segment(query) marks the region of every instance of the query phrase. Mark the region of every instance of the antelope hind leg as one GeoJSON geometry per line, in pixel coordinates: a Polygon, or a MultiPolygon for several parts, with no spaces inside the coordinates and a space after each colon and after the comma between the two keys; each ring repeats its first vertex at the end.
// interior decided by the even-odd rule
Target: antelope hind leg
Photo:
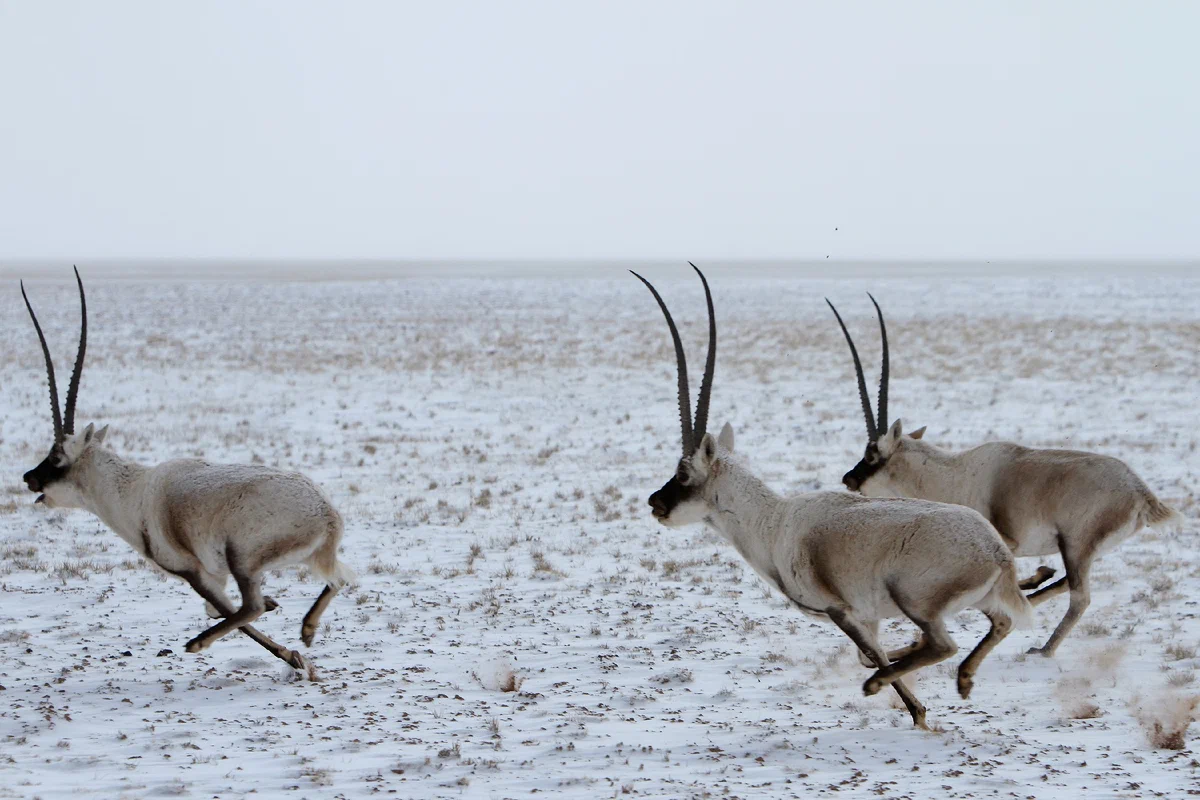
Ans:
{"type": "Polygon", "coordinates": [[[989,631],[960,665],[957,675],[957,687],[961,697],[967,700],[973,687],[973,679],[980,663],[1012,630],[1012,620],[1008,615],[1001,612],[992,612],[986,614],[991,622],[991,627],[989,631]]]}
{"type": "Polygon", "coordinates": [[[1033,575],[1019,582],[1019,588],[1026,591],[1032,590],[1037,588],[1056,574],[1056,569],[1045,565],[1040,565],[1033,575]]]}
{"type": "Polygon", "coordinates": [[[322,615],[338,591],[327,584],[303,619],[301,631],[301,638],[305,646],[311,646],[314,638],[322,615]]]}
{"type": "MultiPolygon", "coordinates": [[[[1061,643],[1069,634],[1090,604],[1090,593],[1088,583],[1090,564],[1083,560],[1068,560],[1064,552],[1067,573],[1065,578],[1070,594],[1068,610],[1044,646],[1029,649],[1027,654],[1038,654],[1048,658],[1053,657],[1061,643]]],[[[1034,595],[1056,588],[1062,582],[1061,580],[1034,595]]],[[[1056,593],[1062,593],[1060,588],[1056,593]]]]}

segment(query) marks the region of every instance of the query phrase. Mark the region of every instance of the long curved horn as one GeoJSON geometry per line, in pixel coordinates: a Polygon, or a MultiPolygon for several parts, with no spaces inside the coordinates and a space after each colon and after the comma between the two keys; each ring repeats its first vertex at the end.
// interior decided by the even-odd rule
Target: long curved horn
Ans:
{"type": "Polygon", "coordinates": [[[882,361],[880,382],[878,394],[878,405],[877,416],[878,432],[882,435],[888,428],[888,397],[889,365],[888,344],[885,324],[881,309],[871,294],[867,293],[876,309],[881,330],[882,348],[882,361]]]}
{"type": "Polygon", "coordinates": [[[694,451],[695,445],[693,437],[693,431],[685,354],[676,326],[661,296],[648,280],[632,270],[629,271],[649,288],[665,316],[673,341],[677,362],[678,386],[678,397],[680,411],[683,457],[690,456],[694,451]]]}
{"type": "Polygon", "coordinates": [[[707,280],[701,271],[694,264],[688,262],[700,277],[704,286],[706,297],[709,321],[709,341],[704,374],[695,412],[694,435],[697,445],[706,432],[708,413],[715,365],[716,345],[716,329],[714,307],[707,280]]]}
{"type": "Polygon", "coordinates": [[[833,311],[848,343],[851,351],[856,372],[859,391],[870,442],[876,441],[878,437],[878,429],[876,428],[861,363],[852,339],[838,312],[831,302],[826,298],[827,303],[833,311]]]}
{"type": "Polygon", "coordinates": [[[83,286],[77,268],[74,268],[79,290],[82,315],[80,339],[76,358],[65,402],[65,411],[62,425],[65,434],[74,434],[74,425],[75,409],[86,350],[87,325],[86,302],[83,286]]]}
{"type": "Polygon", "coordinates": [[[23,287],[23,281],[20,282],[21,292],[37,333],[45,359],[49,383],[50,397],[54,428],[56,445],[61,445],[64,437],[63,427],[59,404],[53,363],[52,358],[41,328],[23,287]]]}

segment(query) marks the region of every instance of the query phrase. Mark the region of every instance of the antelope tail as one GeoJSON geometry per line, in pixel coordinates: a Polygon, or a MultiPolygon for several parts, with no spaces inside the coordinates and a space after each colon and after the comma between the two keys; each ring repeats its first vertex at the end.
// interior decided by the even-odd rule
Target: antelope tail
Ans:
{"type": "Polygon", "coordinates": [[[1185,521],[1183,514],[1161,502],[1151,491],[1147,490],[1143,493],[1144,506],[1140,516],[1141,524],[1151,527],[1178,527],[1185,521]]]}
{"type": "Polygon", "coordinates": [[[1033,608],[1026,596],[1020,588],[1016,569],[1015,560],[1010,557],[1001,567],[1002,572],[993,586],[992,590],[1000,607],[1011,617],[1015,628],[1027,628],[1033,625],[1033,608]]]}

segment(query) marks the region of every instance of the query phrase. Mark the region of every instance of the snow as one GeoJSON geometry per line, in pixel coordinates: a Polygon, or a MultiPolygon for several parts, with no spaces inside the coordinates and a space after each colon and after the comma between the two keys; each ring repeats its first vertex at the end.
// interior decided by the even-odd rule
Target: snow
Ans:
{"type": "MultiPolygon", "coordinates": [[[[89,513],[35,508],[19,477],[43,457],[51,437],[40,352],[14,282],[0,325],[0,457],[7,473],[0,493],[0,798],[214,796],[584,797],[615,796],[1143,797],[1200,791],[1194,726],[1176,751],[1152,746],[1153,726],[1191,717],[1200,660],[1197,427],[1200,280],[1185,271],[1003,269],[989,275],[904,268],[821,277],[814,272],[711,270],[720,339],[710,428],[732,421],[740,450],[777,490],[835,489],[865,443],[850,362],[824,296],[836,301],[872,373],[879,353],[869,289],[888,315],[893,364],[891,415],[950,449],[998,438],[1118,455],[1188,519],[1180,532],[1143,531],[1095,565],[1092,607],[1053,661],[1022,655],[1045,639],[1065,609],[1065,597],[1038,608],[1035,629],[1016,632],[983,663],[970,702],[957,698],[952,670],[986,630],[982,614],[964,613],[950,622],[960,655],[916,676],[933,732],[915,731],[892,693],[863,698],[864,669],[840,632],[792,611],[710,530],[664,530],[651,519],[645,498],[673,473],[679,435],[669,334],[649,292],[624,271],[609,267],[569,275],[540,270],[460,270],[447,279],[428,269],[399,278],[191,280],[88,275],[89,345],[78,419],[111,425],[108,444],[145,464],[177,455],[273,464],[306,472],[326,488],[346,518],[345,557],[361,578],[331,604],[310,656],[321,680],[310,683],[244,637],[233,635],[195,656],[181,645],[208,624],[202,602],[181,582],[151,569],[89,513]]],[[[675,313],[699,379],[706,322],[700,283],[683,263],[644,267],[675,313]]],[[[66,383],[79,313],[68,274],[26,282],[66,383]]],[[[266,591],[282,605],[256,625],[278,641],[299,647],[299,621],[320,587],[294,571],[268,577],[266,591]]],[[[896,621],[883,630],[888,647],[908,642],[912,626],[896,621]]]]}

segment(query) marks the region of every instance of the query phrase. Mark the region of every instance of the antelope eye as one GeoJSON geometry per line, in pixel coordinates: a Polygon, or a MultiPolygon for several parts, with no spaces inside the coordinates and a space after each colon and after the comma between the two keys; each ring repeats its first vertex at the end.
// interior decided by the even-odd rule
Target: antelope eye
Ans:
{"type": "Polygon", "coordinates": [[[687,485],[689,477],[687,471],[681,466],[677,469],[676,476],[676,480],[683,485],[687,485]]]}

